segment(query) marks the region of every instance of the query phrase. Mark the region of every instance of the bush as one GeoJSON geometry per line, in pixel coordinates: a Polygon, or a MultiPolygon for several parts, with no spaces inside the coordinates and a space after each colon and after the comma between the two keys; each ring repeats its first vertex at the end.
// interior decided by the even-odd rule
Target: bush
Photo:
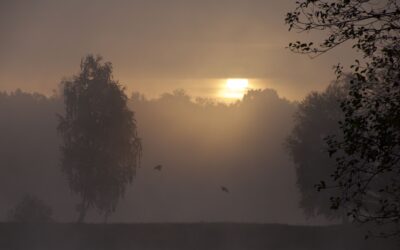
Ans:
{"type": "Polygon", "coordinates": [[[8,220],[13,222],[26,223],[45,223],[53,221],[52,216],[52,209],[46,204],[41,200],[35,196],[31,195],[25,195],[16,205],[16,206],[9,211],[8,216],[8,220]]]}

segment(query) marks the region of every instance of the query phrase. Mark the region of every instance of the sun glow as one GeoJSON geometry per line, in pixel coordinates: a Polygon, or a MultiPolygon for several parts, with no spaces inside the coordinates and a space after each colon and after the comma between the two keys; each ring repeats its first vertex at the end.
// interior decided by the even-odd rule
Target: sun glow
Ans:
{"type": "Polygon", "coordinates": [[[235,91],[244,91],[248,86],[248,79],[228,79],[226,83],[226,87],[230,90],[235,91]]]}
{"type": "Polygon", "coordinates": [[[249,83],[248,79],[227,79],[222,94],[223,97],[229,99],[242,99],[247,90],[249,85],[249,83]]]}

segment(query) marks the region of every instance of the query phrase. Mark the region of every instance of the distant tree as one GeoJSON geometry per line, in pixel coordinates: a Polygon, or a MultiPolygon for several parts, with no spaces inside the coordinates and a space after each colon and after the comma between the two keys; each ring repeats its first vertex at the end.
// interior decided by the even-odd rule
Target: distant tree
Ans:
{"type": "Polygon", "coordinates": [[[65,115],[60,117],[58,129],[63,139],[61,147],[62,155],[62,170],[66,174],[71,190],[81,197],[81,202],[77,207],[79,214],[78,222],[83,222],[89,208],[95,208],[107,218],[116,208],[118,201],[124,194],[126,185],[132,181],[139,163],[141,152],[141,142],[137,134],[137,128],[133,112],[127,108],[127,98],[122,87],[117,81],[113,80],[111,62],[101,63],[102,58],[89,55],[82,60],[80,73],[69,80],[62,82],[64,100],[65,104],[65,115]]]}
{"type": "Polygon", "coordinates": [[[333,83],[322,93],[314,92],[308,94],[306,98],[298,104],[297,110],[294,116],[294,126],[290,134],[286,140],[286,147],[295,165],[296,169],[297,185],[301,193],[300,206],[308,217],[322,215],[329,219],[340,219],[347,220],[347,216],[345,212],[338,213],[332,210],[329,197],[338,195],[338,191],[330,189],[325,192],[316,192],[315,185],[322,180],[329,179],[335,168],[335,161],[329,157],[327,153],[328,149],[325,139],[326,136],[333,134],[339,134],[339,128],[338,121],[343,118],[343,114],[340,108],[340,102],[343,101],[346,95],[346,88],[343,84],[333,83]]]}
{"type": "MultiPolygon", "coordinates": [[[[318,189],[325,190],[330,186],[340,189],[340,195],[331,198],[333,208],[346,207],[349,215],[359,222],[374,222],[381,225],[390,225],[394,228],[390,232],[385,229],[380,230],[383,235],[400,235],[400,51],[400,4],[398,0],[384,0],[380,1],[364,0],[334,0],[330,1],[314,0],[301,0],[296,2],[297,7],[294,11],[287,14],[286,21],[290,28],[302,31],[321,30],[327,35],[321,43],[315,45],[311,42],[295,42],[288,45],[294,52],[317,56],[330,50],[348,41],[352,42],[352,47],[362,54],[363,60],[356,60],[351,67],[353,79],[350,83],[348,97],[340,104],[345,117],[340,126],[343,137],[332,136],[327,139],[330,154],[335,156],[336,166],[331,183],[321,182],[318,189]]],[[[343,67],[339,65],[335,68],[339,78],[342,76],[343,67]]]]}
{"type": "Polygon", "coordinates": [[[41,200],[35,196],[31,195],[25,195],[16,205],[15,207],[8,212],[8,220],[13,222],[26,223],[45,223],[53,221],[52,216],[52,209],[41,200]]]}

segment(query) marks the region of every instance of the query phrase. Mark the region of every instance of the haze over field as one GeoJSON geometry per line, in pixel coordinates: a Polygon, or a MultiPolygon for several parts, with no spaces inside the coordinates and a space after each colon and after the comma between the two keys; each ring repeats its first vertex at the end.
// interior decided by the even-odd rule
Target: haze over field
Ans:
{"type": "MultiPolygon", "coordinates": [[[[0,90],[10,92],[20,88],[24,93],[2,94],[1,116],[3,168],[1,178],[3,198],[2,215],[26,193],[33,193],[51,205],[58,220],[68,221],[74,216],[77,197],[70,194],[66,180],[60,170],[59,138],[56,131],[57,121],[55,113],[63,113],[59,83],[63,79],[68,79],[79,70],[78,61],[88,53],[100,53],[113,63],[115,79],[120,81],[127,94],[134,93],[128,104],[135,113],[144,150],[141,168],[116,213],[112,217],[112,221],[219,221],[301,223],[322,223],[322,218],[307,221],[298,205],[299,193],[296,188],[294,167],[284,149],[284,139],[291,130],[296,103],[292,100],[299,100],[312,89],[323,89],[331,81],[332,73],[325,65],[334,64],[335,55],[327,55],[319,61],[304,60],[284,48],[293,37],[284,25],[282,17],[291,7],[291,1],[172,1],[50,1],[40,0],[35,2],[21,1],[1,1],[0,30],[4,35],[0,49],[0,90]],[[164,167],[160,172],[152,170],[158,163],[164,167]],[[46,96],[24,94],[35,91],[46,96]],[[221,186],[228,187],[229,195],[221,190],[221,186]],[[222,104],[238,102],[248,92],[242,101],[230,106],[222,104]]],[[[96,221],[97,216],[94,211],[88,216],[96,221]]]]}
{"type": "MultiPolygon", "coordinates": [[[[293,166],[284,150],[283,143],[285,137],[292,127],[291,122],[296,105],[279,97],[274,90],[267,89],[262,91],[250,91],[242,101],[230,106],[224,104],[194,103],[183,91],[165,94],[160,99],[148,100],[139,94],[134,94],[128,104],[135,112],[140,135],[143,140],[143,151],[142,167],[138,169],[137,176],[116,213],[110,219],[114,221],[149,222],[196,222],[205,221],[266,222],[295,224],[302,223],[321,223],[321,220],[306,221],[298,205],[299,195],[295,185],[295,174],[293,166]],[[227,186],[230,191],[229,195],[220,190],[220,186],[227,186]],[[164,168],[159,172],[152,168],[161,163],[164,168]]],[[[3,94],[0,98],[0,120],[2,135],[0,150],[3,161],[1,177],[2,215],[26,193],[36,194],[53,207],[56,220],[69,221],[75,216],[74,205],[76,201],[69,191],[67,183],[59,168],[59,141],[56,130],[57,118],[55,113],[62,113],[62,103],[58,97],[53,98],[17,92],[9,96],[3,94]]],[[[94,210],[89,217],[93,220],[99,219],[94,210]]]]}

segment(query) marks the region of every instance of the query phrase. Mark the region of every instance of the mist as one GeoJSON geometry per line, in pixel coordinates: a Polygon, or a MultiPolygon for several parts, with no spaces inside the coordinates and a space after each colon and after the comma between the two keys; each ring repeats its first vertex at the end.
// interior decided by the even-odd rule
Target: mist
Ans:
{"type": "MultiPolygon", "coordinates": [[[[292,116],[297,104],[277,96],[277,92],[271,89],[249,91],[242,100],[230,105],[216,102],[209,99],[197,99],[188,95],[182,90],[166,93],[155,99],[148,99],[140,93],[134,93],[129,100],[129,107],[135,111],[139,134],[143,142],[143,154],[137,174],[115,214],[109,220],[119,222],[264,222],[298,224],[303,223],[321,223],[321,220],[306,220],[298,206],[299,194],[295,184],[295,175],[294,168],[283,147],[283,142],[292,127],[292,116]],[[163,167],[160,172],[153,168],[160,163],[163,167]],[[222,192],[221,185],[229,188],[229,193],[222,192]]],[[[30,94],[19,91],[3,93],[0,98],[1,150],[2,167],[1,182],[1,217],[5,216],[7,211],[26,193],[37,195],[52,207],[56,221],[74,221],[76,216],[75,206],[77,199],[69,190],[67,181],[60,168],[59,137],[56,130],[57,124],[57,114],[63,113],[61,97],[56,96],[48,97],[38,94],[30,94]]],[[[97,221],[101,220],[95,210],[89,214],[88,221],[97,221]]]]}

